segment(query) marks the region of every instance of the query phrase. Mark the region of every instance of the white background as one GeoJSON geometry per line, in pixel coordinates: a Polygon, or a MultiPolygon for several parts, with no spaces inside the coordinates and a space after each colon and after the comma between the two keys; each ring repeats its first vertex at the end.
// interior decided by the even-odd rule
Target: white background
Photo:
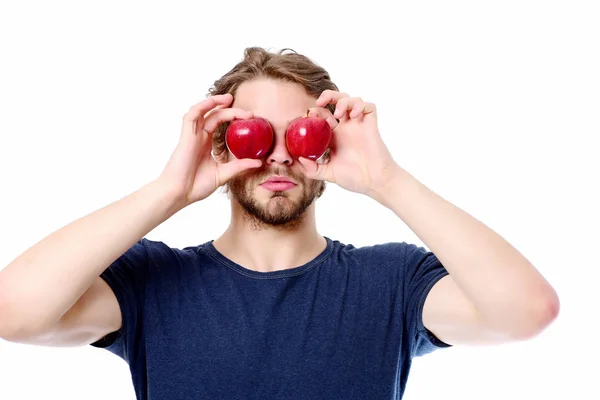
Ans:
{"type": "MultiPolygon", "coordinates": [[[[531,341],[495,347],[457,347],[416,359],[404,399],[599,399],[598,288],[599,161],[597,140],[600,129],[600,16],[596,1],[512,1],[485,1],[340,2],[160,2],[103,1],[99,2],[31,1],[3,2],[0,11],[1,60],[0,65],[0,269],[46,235],[76,219],[130,193],[159,175],[179,138],[181,119],[190,106],[204,99],[209,86],[241,59],[244,47],[256,45],[273,49],[291,47],[328,69],[341,90],[377,104],[381,134],[398,162],[428,187],[490,226],[520,250],[553,284],[561,299],[561,315],[543,334],[531,341]]],[[[123,361],[107,351],[91,348],[45,348],[0,341],[0,399],[135,399],[128,368],[123,361]]],[[[343,242],[359,245],[390,241],[421,242],[404,223],[376,202],[330,185],[317,207],[319,232],[343,242]]],[[[218,236],[230,222],[227,196],[218,193],[178,213],[147,236],[176,247],[197,244],[218,236]]]]}

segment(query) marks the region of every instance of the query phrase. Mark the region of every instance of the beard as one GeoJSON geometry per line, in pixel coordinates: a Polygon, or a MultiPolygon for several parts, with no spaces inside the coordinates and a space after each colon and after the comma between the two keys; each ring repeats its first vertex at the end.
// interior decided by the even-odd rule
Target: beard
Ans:
{"type": "Polygon", "coordinates": [[[274,228],[280,230],[294,230],[301,224],[308,208],[323,192],[325,183],[317,180],[310,180],[299,174],[294,173],[288,168],[265,168],[258,171],[254,170],[246,171],[236,176],[229,181],[228,190],[244,211],[244,219],[252,224],[255,229],[274,228]],[[269,198],[265,204],[261,204],[253,195],[254,189],[263,181],[271,175],[279,175],[288,177],[294,180],[302,190],[296,200],[286,191],[270,192],[269,198]]]}

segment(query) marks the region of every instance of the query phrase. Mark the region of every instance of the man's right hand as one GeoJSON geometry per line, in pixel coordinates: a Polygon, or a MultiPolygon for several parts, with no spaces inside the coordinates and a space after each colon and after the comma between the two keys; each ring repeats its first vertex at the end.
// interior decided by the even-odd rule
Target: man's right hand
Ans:
{"type": "Polygon", "coordinates": [[[262,166],[262,160],[250,159],[234,159],[226,163],[217,163],[212,156],[212,136],[217,127],[222,123],[236,119],[244,119],[253,118],[253,113],[237,108],[228,108],[234,98],[231,94],[213,96],[193,106],[184,116],[180,140],[168,163],[159,178],[162,183],[172,190],[178,201],[182,201],[184,207],[207,197],[233,177],[244,170],[262,166]]]}

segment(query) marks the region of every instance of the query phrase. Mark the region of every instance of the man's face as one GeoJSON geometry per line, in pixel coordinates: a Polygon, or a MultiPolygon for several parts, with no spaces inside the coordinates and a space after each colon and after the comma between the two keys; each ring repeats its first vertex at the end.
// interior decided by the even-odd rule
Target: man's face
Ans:
{"type": "MultiPolygon", "coordinates": [[[[229,189],[233,197],[256,223],[283,228],[296,226],[322,189],[323,182],[308,179],[302,174],[297,161],[292,158],[285,145],[285,133],[288,125],[292,120],[306,115],[306,109],[315,106],[316,100],[307,94],[300,85],[277,80],[261,79],[245,82],[240,85],[236,93],[232,107],[241,108],[252,112],[254,116],[267,119],[272,125],[275,137],[271,153],[266,155],[261,168],[248,170],[230,180],[229,189]],[[270,187],[264,182],[276,176],[283,177],[292,181],[294,185],[284,188],[270,187]]],[[[234,157],[229,152],[229,160],[234,157]]]]}

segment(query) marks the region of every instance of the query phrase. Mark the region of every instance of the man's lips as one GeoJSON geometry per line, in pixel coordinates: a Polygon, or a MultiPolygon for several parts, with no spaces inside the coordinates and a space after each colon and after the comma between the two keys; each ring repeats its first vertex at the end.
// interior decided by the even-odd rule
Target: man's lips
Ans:
{"type": "Polygon", "coordinates": [[[263,183],[263,184],[266,183],[278,182],[283,183],[290,183],[294,184],[296,183],[292,180],[284,176],[272,176],[264,182],[263,183]]]}
{"type": "Polygon", "coordinates": [[[298,185],[290,179],[286,177],[280,176],[272,176],[260,185],[267,190],[274,191],[283,191],[291,189],[298,185]]]}

